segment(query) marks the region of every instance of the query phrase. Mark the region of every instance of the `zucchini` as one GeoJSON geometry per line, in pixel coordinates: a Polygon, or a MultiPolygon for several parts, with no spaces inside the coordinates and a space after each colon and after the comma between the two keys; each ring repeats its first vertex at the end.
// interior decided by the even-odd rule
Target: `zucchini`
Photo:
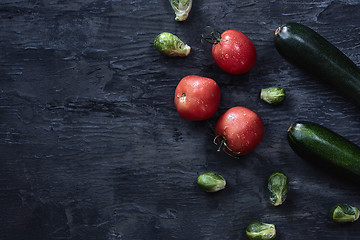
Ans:
{"type": "Polygon", "coordinates": [[[276,29],[275,34],[273,39],[275,46],[278,51],[285,59],[309,73],[339,89],[348,97],[352,99],[360,106],[360,70],[355,63],[337,48],[316,32],[308,27],[298,23],[290,22],[276,29]]]}
{"type": "Polygon", "coordinates": [[[358,181],[360,174],[360,148],[356,145],[338,134],[327,128],[316,123],[304,121],[298,121],[291,125],[288,131],[288,140],[289,144],[296,153],[302,157],[317,163],[321,166],[333,170],[333,172],[343,175],[345,173],[354,180],[358,181]]]}

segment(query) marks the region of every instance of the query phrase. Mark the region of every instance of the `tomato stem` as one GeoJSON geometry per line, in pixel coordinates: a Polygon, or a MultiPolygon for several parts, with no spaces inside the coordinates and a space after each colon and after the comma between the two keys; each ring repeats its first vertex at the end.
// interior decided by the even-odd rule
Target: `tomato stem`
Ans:
{"type": "Polygon", "coordinates": [[[233,151],[226,143],[225,141],[223,145],[233,154],[238,155],[242,153],[240,151],[238,152],[233,151]]]}
{"type": "MultiPolygon", "coordinates": [[[[224,137],[223,136],[221,140],[218,148],[217,151],[220,152],[223,147],[226,143],[226,138],[224,137]]],[[[220,137],[220,135],[219,135],[215,137],[214,141],[217,146],[217,142],[215,142],[218,137],[220,137]]]]}
{"type": "Polygon", "coordinates": [[[186,94],[184,93],[183,92],[180,98],[180,102],[184,103],[186,100],[186,94]]]}
{"type": "MultiPolygon", "coordinates": [[[[220,140],[219,146],[217,150],[219,153],[225,146],[225,148],[230,151],[229,152],[235,155],[238,155],[242,153],[240,152],[236,152],[231,149],[227,144],[226,142],[227,140],[224,136],[218,135],[214,138],[213,142],[217,145],[218,145],[218,141],[217,141],[220,136],[221,138],[221,142],[220,140]]],[[[227,151],[224,152],[228,153],[227,151]]],[[[229,154],[232,156],[234,155],[229,154]]]]}
{"type": "Polygon", "coordinates": [[[222,40],[221,39],[221,32],[213,27],[209,26],[206,27],[209,28],[212,30],[210,34],[212,36],[208,37],[204,37],[206,36],[203,34],[202,35],[202,39],[209,43],[214,44],[218,44],[220,42],[226,42],[222,40]]]}

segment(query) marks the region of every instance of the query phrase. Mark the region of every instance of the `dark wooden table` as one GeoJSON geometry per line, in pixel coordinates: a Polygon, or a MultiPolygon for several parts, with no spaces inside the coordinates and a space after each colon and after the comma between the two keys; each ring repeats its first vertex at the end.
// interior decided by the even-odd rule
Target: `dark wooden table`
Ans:
{"type": "Polygon", "coordinates": [[[329,207],[339,202],[346,202],[360,208],[360,189],[358,185],[319,168],[297,156],[287,144],[286,131],[295,120],[309,120],[323,125],[360,145],[360,108],[336,89],[291,65],[278,54],[272,41],[273,33],[278,26],[289,21],[300,22],[314,29],[339,48],[360,66],[360,2],[355,0],[341,1],[236,1],[195,0],[189,18],[181,23],[174,21],[174,13],[168,1],[148,0],[2,0],[0,4],[0,162],[0,239],[6,240],[77,239],[140,240],[151,239],[246,239],[245,228],[250,221],[255,220],[276,224],[278,239],[288,240],[321,239],[360,239],[360,222],[342,225],[333,223],[328,216],[329,207]],[[229,108],[238,105],[250,108],[260,115],[265,125],[265,135],[259,146],[249,155],[236,159],[218,151],[212,142],[214,125],[219,116],[229,108]],[[208,25],[224,30],[235,29],[245,33],[254,43],[257,50],[256,66],[247,74],[236,76],[229,75],[218,68],[211,55],[211,45],[201,41],[201,33],[205,33],[208,25]],[[203,122],[187,122],[178,116],[173,103],[174,90],[181,78],[191,74],[210,77],[218,82],[222,93],[221,103],[215,117],[203,122]],[[159,54],[153,47],[153,39],[163,31],[173,32],[192,47],[192,53],[186,58],[168,58],[159,54]],[[273,207],[268,200],[266,180],[270,172],[283,170],[290,178],[288,199],[281,207],[273,207]],[[228,184],[226,189],[215,194],[205,194],[196,185],[197,176],[206,171],[214,171],[224,176],[228,184]],[[270,106],[259,99],[260,88],[281,85],[287,92],[287,99],[282,106],[270,106]]]}

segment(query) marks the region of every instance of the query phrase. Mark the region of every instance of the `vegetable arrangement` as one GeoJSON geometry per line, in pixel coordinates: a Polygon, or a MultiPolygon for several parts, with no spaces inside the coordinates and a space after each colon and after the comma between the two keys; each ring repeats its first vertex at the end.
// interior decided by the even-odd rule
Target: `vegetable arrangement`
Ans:
{"type": "MultiPolygon", "coordinates": [[[[279,53],[287,60],[340,89],[360,104],[360,70],[353,62],[338,49],[313,30],[299,23],[287,23],[276,29],[274,36],[274,44],[279,53]]],[[[331,163],[337,168],[346,170],[360,177],[360,148],[343,137],[332,131],[316,123],[300,121],[291,125],[287,132],[288,143],[295,152],[314,161],[321,161],[325,164],[331,163]]],[[[218,145],[218,151],[222,150],[233,157],[238,158],[253,151],[260,143],[264,135],[264,125],[260,116],[252,110],[243,106],[237,106],[229,109],[216,121],[214,143],[218,145]]],[[[202,121],[213,117],[217,111],[220,103],[220,89],[215,80],[202,76],[191,75],[183,77],[175,89],[174,103],[179,116],[185,120],[192,121],[202,121]]],[[[221,33],[217,31],[212,32],[210,38],[202,38],[212,43],[212,55],[215,62],[222,70],[230,74],[243,74],[249,71],[254,67],[256,60],[256,48],[250,39],[239,31],[231,29],[221,33]]],[[[154,45],[157,50],[167,56],[188,56],[190,52],[190,47],[182,42],[178,37],[170,33],[164,32],[155,39],[154,45]]],[[[270,203],[274,206],[279,206],[283,204],[287,197],[289,181],[284,172],[276,171],[268,176],[267,183],[270,203]]],[[[275,225],[261,222],[256,221],[249,223],[245,231],[248,238],[261,240],[274,239],[276,235],[275,225]]],[[[359,212],[357,208],[345,203],[334,205],[330,210],[330,217],[335,223],[355,222],[359,217],[359,212]]],[[[198,176],[197,181],[199,188],[206,192],[217,192],[225,188],[226,182],[224,177],[214,172],[207,172],[198,176]]],[[[283,88],[275,86],[261,89],[260,99],[271,105],[278,105],[284,102],[287,94],[283,88]]],[[[176,14],[176,21],[182,21],[186,19],[191,8],[193,1],[173,1],[169,0],[176,14]]]]}

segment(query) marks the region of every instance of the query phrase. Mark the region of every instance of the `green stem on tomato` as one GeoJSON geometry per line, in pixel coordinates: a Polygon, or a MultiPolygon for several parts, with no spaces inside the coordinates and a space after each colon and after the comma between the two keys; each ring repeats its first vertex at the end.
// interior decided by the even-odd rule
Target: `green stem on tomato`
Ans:
{"type": "MultiPolygon", "coordinates": [[[[224,145],[225,143],[226,145],[226,138],[224,137],[222,137],[222,141],[221,139],[220,144],[217,150],[219,152],[220,152],[224,145]]],[[[222,136],[218,135],[214,138],[214,142],[217,146],[218,143],[215,141],[220,137],[222,136]]]]}
{"type": "Polygon", "coordinates": [[[218,44],[220,42],[225,42],[225,41],[221,39],[221,32],[213,27],[209,26],[206,27],[209,28],[212,30],[210,34],[212,36],[208,37],[204,37],[206,36],[203,34],[202,35],[202,39],[209,43],[214,44],[218,44]]]}
{"type": "Polygon", "coordinates": [[[214,138],[213,142],[217,145],[218,145],[217,139],[220,137],[222,138],[219,144],[219,146],[217,150],[219,153],[224,147],[228,150],[233,154],[238,155],[242,153],[240,152],[236,152],[234,151],[228,146],[226,142],[227,140],[224,136],[218,135],[214,138]]]}

